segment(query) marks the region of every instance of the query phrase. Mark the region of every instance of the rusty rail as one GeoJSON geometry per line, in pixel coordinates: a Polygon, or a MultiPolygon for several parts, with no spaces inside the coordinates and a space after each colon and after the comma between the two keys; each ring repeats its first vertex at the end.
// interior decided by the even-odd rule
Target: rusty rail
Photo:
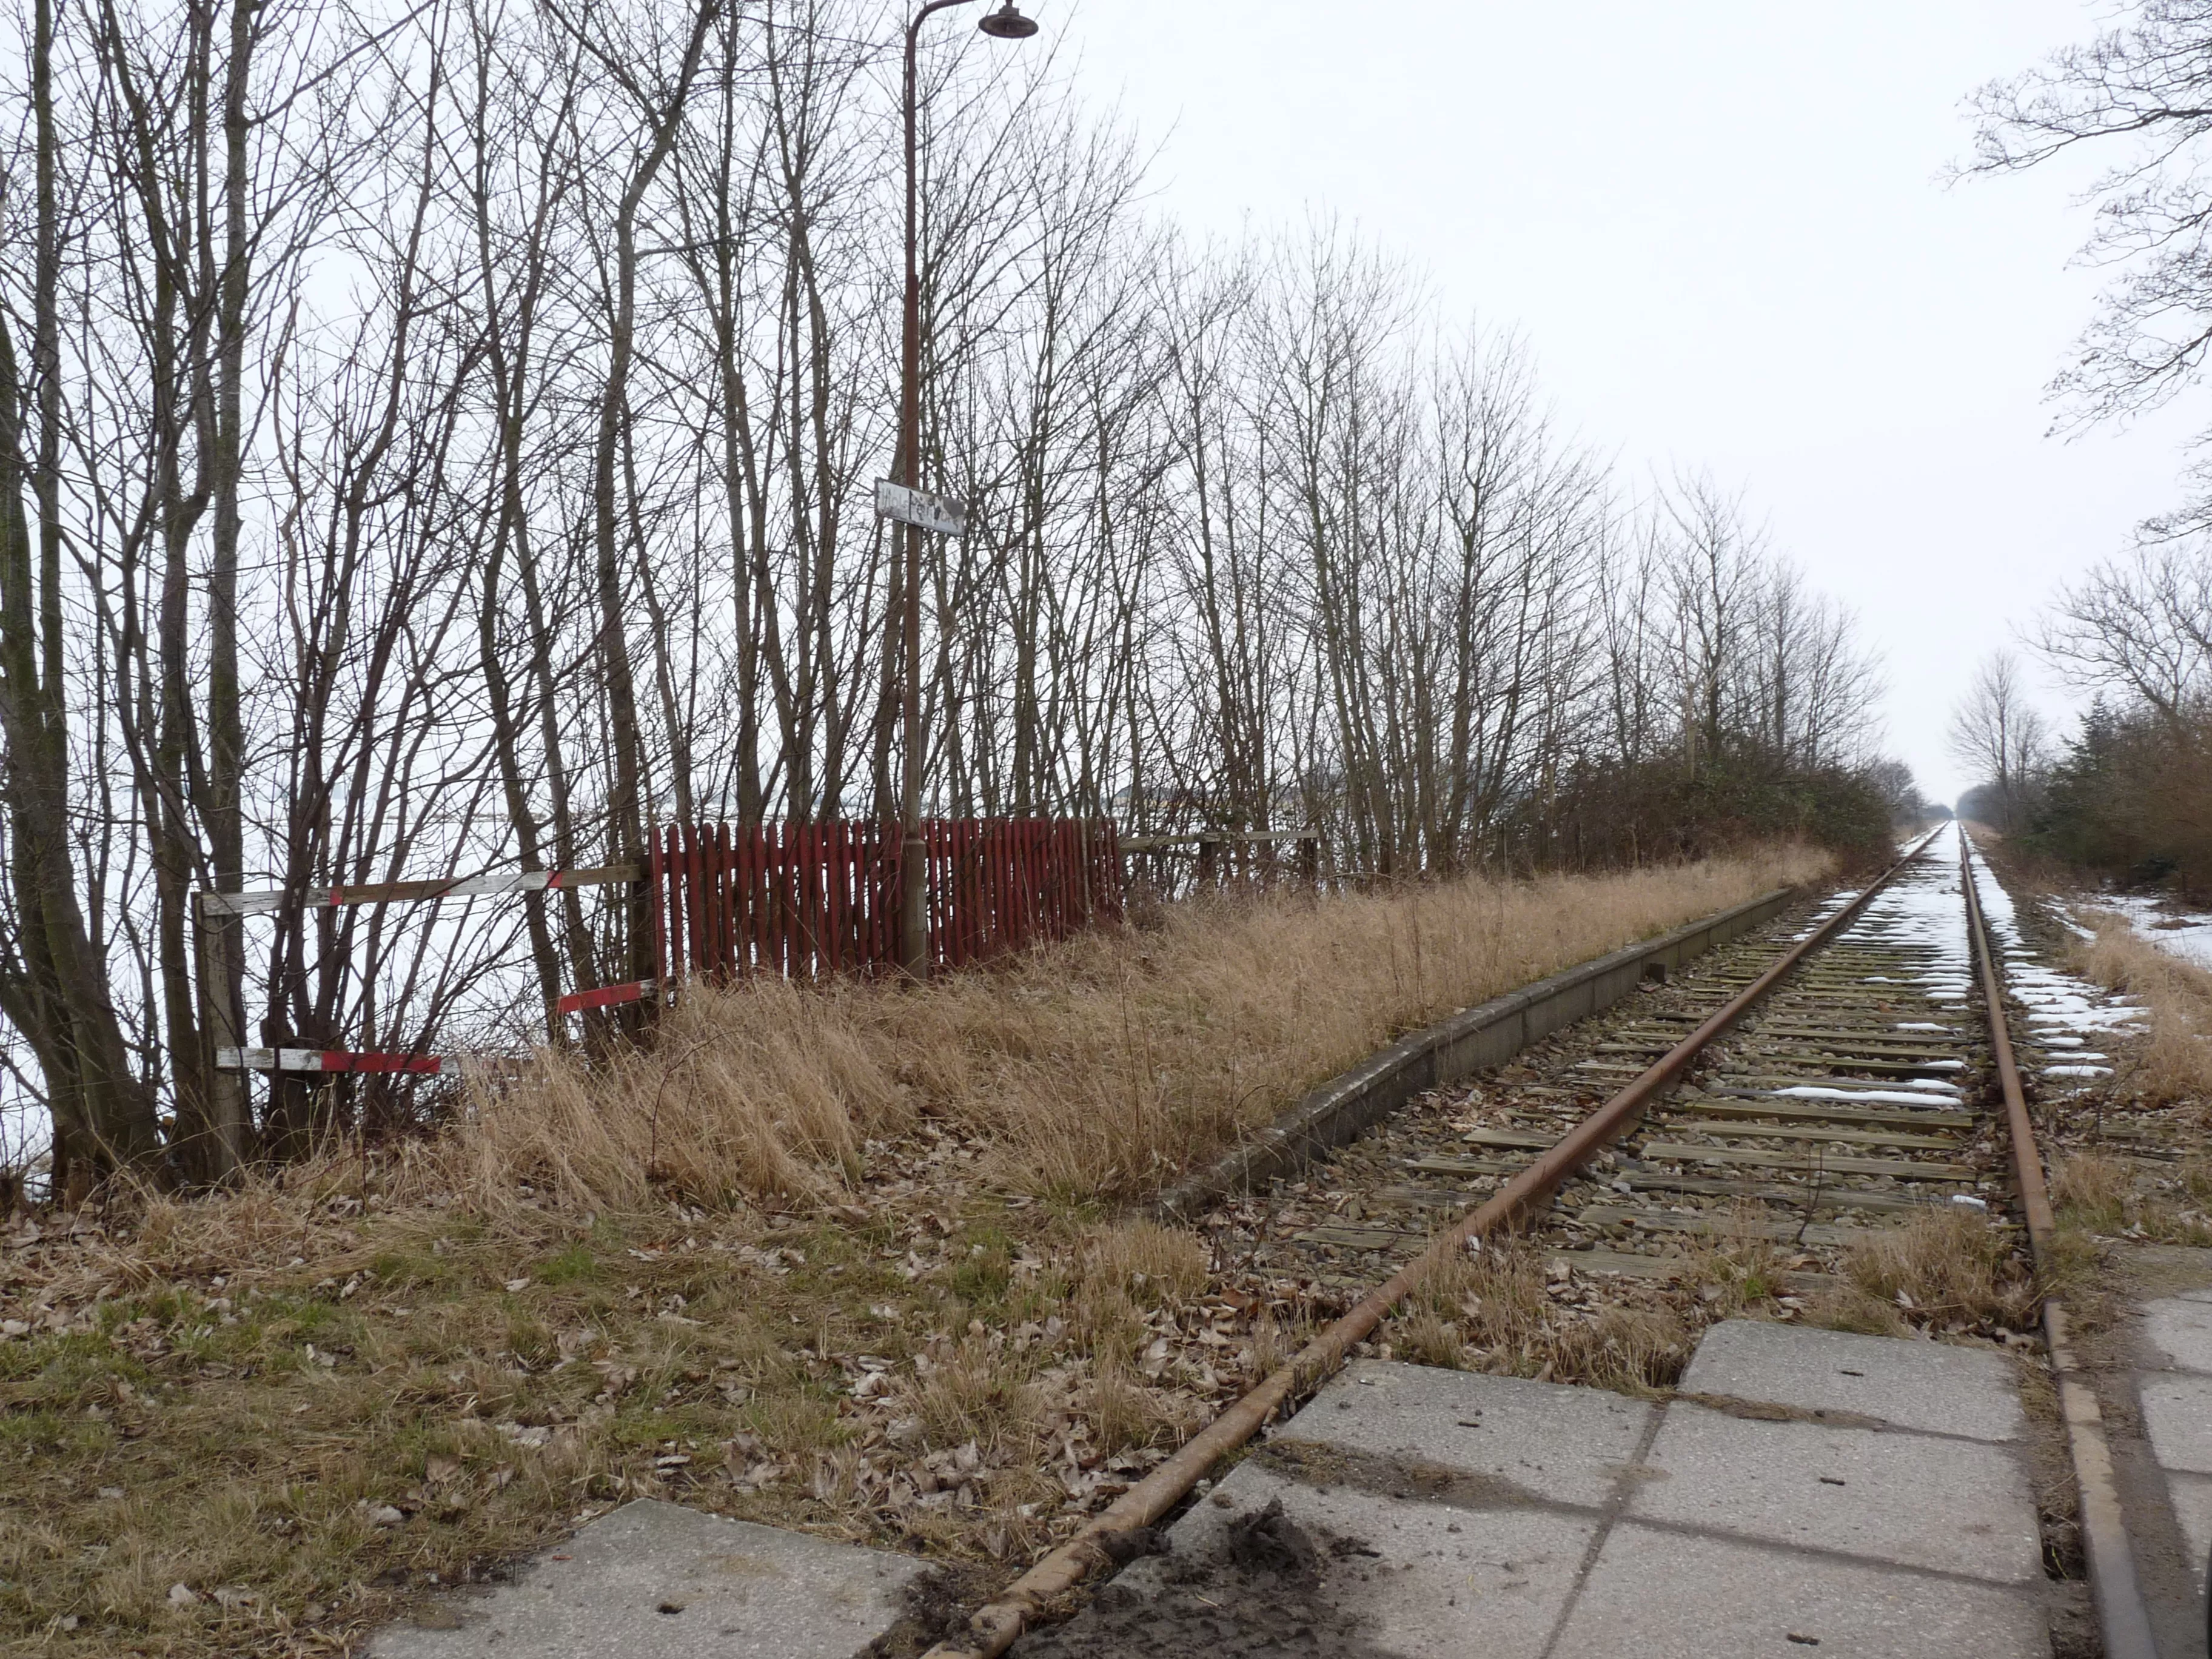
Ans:
{"type": "Polygon", "coordinates": [[[973,1615],[967,1638],[948,1638],[930,1649],[923,1659],[995,1659],[1013,1644],[1036,1611],[1114,1559],[1103,1540],[1159,1521],[1215,1463],[1253,1437],[1280,1406],[1323,1381],[1431,1272],[1476,1241],[1527,1215],[1634,1121],[1647,1104],[1675,1084],[1702,1049],[1730,1028],[1801,963],[1850,926],[1877,892],[1931,843],[1940,829],[1923,838],[1690,1035],[1583,1121],[1534,1164],[1516,1176],[1489,1200],[1434,1237],[1422,1255],[1381,1285],[1063,1544],[1050,1552],[973,1615]]]}
{"type": "MultiPolygon", "coordinates": [[[[2048,1294],[2041,1303],[2045,1339],[2077,1483],[2080,1526],[2106,1659],[2155,1659],[2156,1649],[2124,1528],[2110,1450],[2094,1384],[2080,1366],[2069,1342],[2065,1310],[2058,1295],[2048,1294]]],[[[1986,929],[1972,862],[1972,843],[1960,827],[1960,865],[1971,946],[1978,963],[1994,1059],[2002,1097],[2021,1213],[2039,1277],[2049,1282],[2055,1219],[2003,1010],[2003,988],[1986,929]]]]}

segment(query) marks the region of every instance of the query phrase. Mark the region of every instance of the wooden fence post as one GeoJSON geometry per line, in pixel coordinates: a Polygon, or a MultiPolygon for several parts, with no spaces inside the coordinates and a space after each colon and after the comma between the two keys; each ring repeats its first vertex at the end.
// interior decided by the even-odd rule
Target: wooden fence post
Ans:
{"type": "Polygon", "coordinates": [[[227,1179],[242,1166],[251,1131],[250,1109],[244,1072],[220,1068],[216,1064],[218,1049],[243,1048],[240,1013],[232,989],[234,949],[239,930],[238,917],[211,913],[206,892],[195,890],[191,900],[196,943],[198,1013],[202,1036],[201,1063],[214,1144],[207,1151],[205,1170],[213,1179],[227,1179]]]}
{"type": "Polygon", "coordinates": [[[670,944],[668,933],[667,900],[663,834],[656,821],[651,830],[643,879],[647,882],[653,939],[653,970],[657,1007],[665,1006],[670,988],[670,944]]]}

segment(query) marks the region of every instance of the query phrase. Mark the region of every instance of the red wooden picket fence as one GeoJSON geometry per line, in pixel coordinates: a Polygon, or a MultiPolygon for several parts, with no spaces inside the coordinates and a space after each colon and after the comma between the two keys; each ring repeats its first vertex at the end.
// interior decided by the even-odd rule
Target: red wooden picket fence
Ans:
{"type": "MultiPolygon", "coordinates": [[[[671,825],[656,836],[649,858],[657,977],[663,986],[689,976],[771,973],[799,979],[896,967],[902,831],[896,823],[838,822],[766,826],[671,825]]],[[[1115,824],[1108,819],[927,819],[928,950],[933,967],[957,969],[1036,943],[1061,939],[1092,922],[1121,916],[1122,878],[1115,824]]]]}

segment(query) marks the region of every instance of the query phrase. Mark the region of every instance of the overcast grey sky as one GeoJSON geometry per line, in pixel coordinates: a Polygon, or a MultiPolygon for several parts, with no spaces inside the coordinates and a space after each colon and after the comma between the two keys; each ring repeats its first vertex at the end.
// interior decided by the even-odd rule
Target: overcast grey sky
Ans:
{"type": "Polygon", "coordinates": [[[1821,586],[1852,605],[1886,659],[1889,744],[1939,799],[1967,783],[1944,750],[1943,726],[1976,661],[2028,621],[2057,580],[2123,545],[2134,521],[2169,504],[2196,409],[2180,406],[2132,429],[2053,439],[2043,389],[2087,314],[2099,275],[2069,264],[2089,224],[2076,196],[2090,169],[1944,185],[1940,172],[1968,149],[1966,94],[2090,33],[2112,8],[2076,0],[1871,0],[1815,6],[1777,0],[1580,0],[1573,5],[1407,0],[1356,5],[1309,0],[1030,0],[1093,102],[1119,107],[1159,153],[1153,176],[1160,205],[1192,229],[1225,235],[1334,214],[1418,265],[1447,308],[1523,334],[1563,417],[1633,475],[1704,466],[1745,499],[1821,586]]]}

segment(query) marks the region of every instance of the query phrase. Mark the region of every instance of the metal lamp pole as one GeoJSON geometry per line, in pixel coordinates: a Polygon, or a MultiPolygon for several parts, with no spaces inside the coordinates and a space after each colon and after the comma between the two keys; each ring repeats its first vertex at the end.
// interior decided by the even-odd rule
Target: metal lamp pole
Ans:
{"type": "MultiPolygon", "coordinates": [[[[921,823],[923,742],[921,710],[921,526],[911,520],[902,523],[904,599],[902,629],[904,742],[901,810],[902,822],[900,951],[903,970],[916,980],[928,976],[927,857],[921,823]]],[[[921,284],[917,252],[917,46],[921,24],[933,13],[971,0],[931,0],[913,15],[905,36],[903,93],[905,287],[903,299],[902,383],[897,465],[900,483],[913,492],[921,487],[921,284]]],[[[980,31],[998,39],[1021,40],[1036,33],[1037,24],[1018,12],[1012,0],[981,19],[980,31]]]]}

